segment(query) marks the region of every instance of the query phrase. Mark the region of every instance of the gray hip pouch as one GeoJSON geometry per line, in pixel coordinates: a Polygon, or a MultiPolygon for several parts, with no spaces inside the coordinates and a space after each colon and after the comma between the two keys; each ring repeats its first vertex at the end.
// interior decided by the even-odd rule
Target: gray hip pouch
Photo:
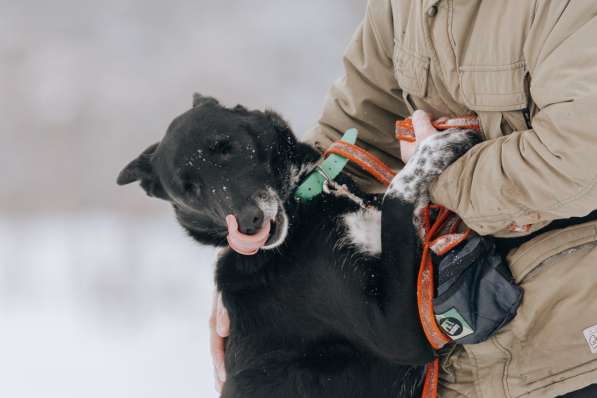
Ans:
{"type": "Polygon", "coordinates": [[[465,242],[441,257],[434,259],[437,291],[433,303],[434,312],[438,325],[457,344],[475,344],[486,340],[514,317],[522,299],[523,291],[514,281],[505,259],[496,251],[493,239],[489,237],[474,236],[465,242]]]}

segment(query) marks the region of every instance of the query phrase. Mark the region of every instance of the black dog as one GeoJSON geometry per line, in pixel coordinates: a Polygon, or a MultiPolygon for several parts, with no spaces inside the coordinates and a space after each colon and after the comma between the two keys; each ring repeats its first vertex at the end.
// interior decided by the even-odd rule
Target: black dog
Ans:
{"type": "MultiPolygon", "coordinates": [[[[228,248],[217,262],[216,281],[231,319],[231,334],[226,343],[226,367],[228,376],[222,397],[411,397],[420,394],[424,365],[435,356],[422,333],[416,307],[416,282],[419,258],[418,240],[412,220],[416,200],[398,191],[386,198],[360,193],[346,176],[339,175],[336,186],[345,186],[354,196],[341,189],[322,194],[310,201],[296,200],[293,193],[299,183],[314,167],[321,155],[311,147],[298,142],[286,123],[274,112],[249,111],[241,106],[230,109],[223,107],[215,99],[195,95],[193,108],[175,119],[161,142],[149,147],[119,174],[118,183],[122,185],[139,180],[148,195],[167,200],[173,205],[179,223],[200,243],[225,247],[231,228],[226,222],[226,216],[236,219],[240,236],[258,235],[266,226],[269,230],[256,255],[242,255],[228,248]],[[402,222],[385,223],[380,219],[382,207],[402,222]],[[389,235],[396,244],[381,248],[381,234],[389,235]]],[[[450,144],[443,168],[470,147],[471,141],[450,144]]],[[[421,195],[425,194],[422,183],[412,187],[421,195]]]]}

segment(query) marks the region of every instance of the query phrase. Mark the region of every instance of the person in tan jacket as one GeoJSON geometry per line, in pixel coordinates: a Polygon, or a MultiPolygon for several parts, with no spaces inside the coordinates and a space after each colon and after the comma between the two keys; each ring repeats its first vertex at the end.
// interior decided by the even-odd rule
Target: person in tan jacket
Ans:
{"type": "MultiPolygon", "coordinates": [[[[432,200],[456,212],[477,234],[510,237],[534,234],[532,239],[509,252],[508,259],[514,277],[526,293],[515,319],[489,340],[479,344],[458,346],[442,354],[441,398],[557,397],[567,393],[569,397],[597,397],[597,220],[540,233],[552,221],[585,216],[597,209],[597,3],[593,0],[369,0],[366,15],[344,55],[345,75],[330,88],[319,124],[306,134],[306,141],[323,151],[347,129],[355,126],[360,132],[358,144],[398,171],[403,166],[399,142],[394,139],[393,122],[422,109],[432,118],[476,114],[480,120],[485,139],[448,168],[432,185],[432,200]]],[[[218,358],[224,344],[218,335],[226,335],[225,310],[219,305],[212,318],[213,345],[219,375],[224,376],[218,358]]],[[[381,193],[384,187],[354,167],[348,170],[363,190],[381,193]]]]}

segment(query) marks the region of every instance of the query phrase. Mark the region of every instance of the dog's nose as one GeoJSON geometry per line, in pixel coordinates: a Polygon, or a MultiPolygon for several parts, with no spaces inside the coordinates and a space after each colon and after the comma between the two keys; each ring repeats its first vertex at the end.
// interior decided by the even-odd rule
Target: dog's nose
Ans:
{"type": "Polygon", "coordinates": [[[263,223],[264,215],[261,209],[257,205],[251,204],[244,207],[240,213],[237,218],[239,226],[239,231],[244,234],[251,235],[257,233],[260,229],[263,223]]]}

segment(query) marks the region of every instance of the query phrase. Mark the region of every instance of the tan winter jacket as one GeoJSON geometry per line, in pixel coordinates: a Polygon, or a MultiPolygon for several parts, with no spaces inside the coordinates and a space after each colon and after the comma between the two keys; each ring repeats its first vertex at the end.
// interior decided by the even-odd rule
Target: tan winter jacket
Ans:
{"type": "MultiPolygon", "coordinates": [[[[511,224],[535,224],[537,229],[551,220],[585,215],[597,207],[597,0],[557,0],[547,1],[513,0],[486,1],[474,0],[380,0],[370,2],[366,18],[347,50],[345,58],[346,76],[331,88],[319,126],[308,134],[307,140],[322,147],[337,139],[344,128],[355,127],[359,128],[362,146],[371,150],[396,169],[400,168],[399,147],[393,136],[393,122],[419,109],[430,111],[435,117],[475,113],[479,115],[487,142],[474,148],[439,178],[432,191],[433,200],[453,210],[472,228],[480,234],[506,233],[511,224]]],[[[359,181],[367,190],[382,189],[357,171],[359,181]]]]}
{"type": "MultiPolygon", "coordinates": [[[[432,188],[433,201],[452,209],[477,233],[512,236],[511,225],[533,224],[533,231],[556,219],[583,216],[597,208],[597,0],[370,0],[364,20],[349,45],[344,58],[346,74],[330,90],[319,125],[307,134],[306,140],[323,150],[349,127],[359,128],[360,144],[398,171],[402,165],[393,132],[395,120],[409,115],[416,109],[427,110],[433,117],[478,114],[486,141],[474,147],[440,176],[432,188]]],[[[590,249],[597,239],[595,222],[575,230],[553,231],[550,241],[538,237],[513,253],[512,271],[527,293],[518,316],[500,335],[488,342],[464,348],[444,362],[445,397],[550,397],[597,382],[597,343],[593,354],[590,341],[597,342],[597,315],[597,250],[590,249]],[[570,252],[557,271],[541,271],[558,252],[570,252]],[[588,245],[584,251],[573,249],[582,243],[588,245]],[[575,289],[560,284],[565,278],[575,289]]],[[[350,171],[364,190],[381,192],[384,188],[354,167],[350,171]]]]}

